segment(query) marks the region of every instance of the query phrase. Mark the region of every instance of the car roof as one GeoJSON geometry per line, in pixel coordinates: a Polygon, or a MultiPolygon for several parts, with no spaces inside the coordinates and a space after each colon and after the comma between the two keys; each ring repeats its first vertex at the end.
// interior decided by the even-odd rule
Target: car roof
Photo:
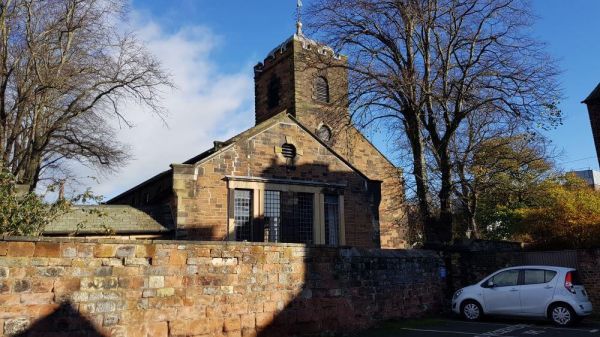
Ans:
{"type": "Polygon", "coordinates": [[[508,270],[521,269],[544,269],[557,271],[569,271],[576,270],[575,268],[567,267],[552,266],[546,265],[521,265],[523,266],[518,266],[508,267],[503,269],[497,270],[500,271],[508,270]]]}

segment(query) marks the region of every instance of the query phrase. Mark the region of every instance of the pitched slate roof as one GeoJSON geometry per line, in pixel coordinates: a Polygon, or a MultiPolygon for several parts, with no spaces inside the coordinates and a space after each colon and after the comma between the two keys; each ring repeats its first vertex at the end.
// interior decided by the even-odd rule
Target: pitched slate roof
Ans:
{"type": "Polygon", "coordinates": [[[135,234],[154,234],[170,232],[175,226],[169,205],[141,207],[137,209],[133,207],[124,205],[100,205],[96,206],[76,206],[69,212],[57,218],[45,228],[44,235],[82,235],[135,234]]]}
{"type": "Polygon", "coordinates": [[[588,103],[594,101],[600,101],[600,84],[598,84],[598,85],[592,92],[582,103],[588,103]]]}

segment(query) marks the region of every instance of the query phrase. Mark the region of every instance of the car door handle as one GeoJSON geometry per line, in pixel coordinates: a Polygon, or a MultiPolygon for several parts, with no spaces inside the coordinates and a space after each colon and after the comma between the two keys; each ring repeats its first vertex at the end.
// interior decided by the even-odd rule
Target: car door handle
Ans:
{"type": "Polygon", "coordinates": [[[551,286],[548,286],[544,287],[544,289],[552,289],[555,287],[551,286]]]}
{"type": "Polygon", "coordinates": [[[514,292],[520,291],[517,289],[512,289],[509,291],[514,292]]]}

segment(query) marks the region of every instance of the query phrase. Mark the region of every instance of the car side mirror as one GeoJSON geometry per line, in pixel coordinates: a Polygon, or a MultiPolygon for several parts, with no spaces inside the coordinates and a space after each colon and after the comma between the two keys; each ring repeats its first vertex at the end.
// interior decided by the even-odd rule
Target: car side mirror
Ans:
{"type": "Polygon", "coordinates": [[[494,288],[495,286],[494,282],[491,280],[489,280],[486,285],[487,288],[494,288]]]}

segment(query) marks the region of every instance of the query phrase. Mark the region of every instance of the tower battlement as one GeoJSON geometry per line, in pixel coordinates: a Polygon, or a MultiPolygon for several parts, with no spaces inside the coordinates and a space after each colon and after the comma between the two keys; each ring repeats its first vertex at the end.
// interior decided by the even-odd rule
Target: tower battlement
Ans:
{"type": "Polygon", "coordinates": [[[336,53],[331,47],[308,38],[303,35],[295,34],[285,41],[269,52],[263,61],[254,66],[254,71],[259,73],[274,63],[280,58],[288,55],[290,51],[294,48],[294,42],[298,42],[302,49],[308,51],[316,51],[317,54],[331,57],[336,60],[341,60],[345,57],[336,53]]]}

